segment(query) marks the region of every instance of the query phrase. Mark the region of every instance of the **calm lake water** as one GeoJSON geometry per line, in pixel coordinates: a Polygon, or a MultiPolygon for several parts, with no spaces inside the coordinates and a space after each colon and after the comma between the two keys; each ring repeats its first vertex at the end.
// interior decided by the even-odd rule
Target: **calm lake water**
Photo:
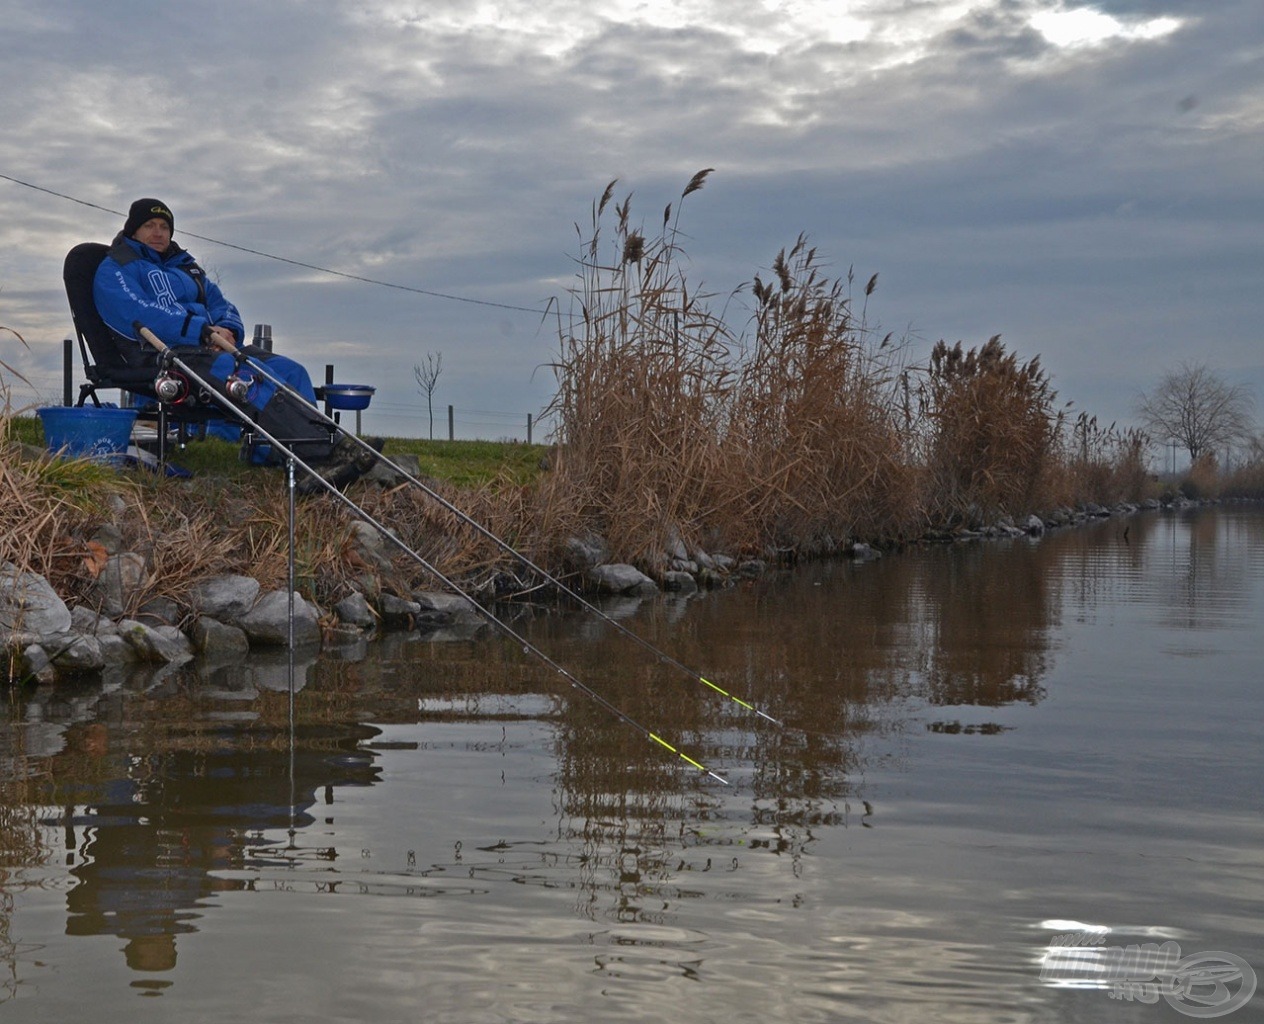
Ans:
{"type": "Polygon", "coordinates": [[[1264,962],[1264,513],[1228,508],[1137,515],[1028,540],[914,551],[875,562],[814,565],[690,600],[614,603],[605,610],[667,653],[785,724],[772,726],[631,643],[598,618],[522,606],[505,612],[520,632],[633,719],[727,779],[727,786],[692,769],[510,642],[494,636],[397,637],[300,665],[291,706],[286,658],[23,694],[11,701],[0,739],[6,773],[28,772],[36,803],[0,806],[6,868],[0,870],[0,1020],[511,1022],[1177,1021],[1228,1009],[1227,1021],[1262,1020],[1262,995],[1234,1010],[1264,962]],[[1167,943],[1145,962],[1120,973],[1124,946],[1167,943]]]}

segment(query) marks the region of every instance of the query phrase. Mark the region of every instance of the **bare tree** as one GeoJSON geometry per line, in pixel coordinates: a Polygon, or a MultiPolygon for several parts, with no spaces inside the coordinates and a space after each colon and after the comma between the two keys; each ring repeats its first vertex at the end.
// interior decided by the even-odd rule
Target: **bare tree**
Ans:
{"type": "Polygon", "coordinates": [[[1254,431],[1252,394],[1245,386],[1231,384],[1204,364],[1182,363],[1181,367],[1164,375],[1154,390],[1137,398],[1135,411],[1153,437],[1160,442],[1174,442],[1188,451],[1192,463],[1202,455],[1249,442],[1254,431]]]}
{"type": "Polygon", "coordinates": [[[428,352],[425,357],[425,363],[414,365],[414,375],[420,390],[424,393],[427,399],[429,418],[429,437],[433,441],[433,396],[442,368],[442,352],[432,353],[428,352]]]}

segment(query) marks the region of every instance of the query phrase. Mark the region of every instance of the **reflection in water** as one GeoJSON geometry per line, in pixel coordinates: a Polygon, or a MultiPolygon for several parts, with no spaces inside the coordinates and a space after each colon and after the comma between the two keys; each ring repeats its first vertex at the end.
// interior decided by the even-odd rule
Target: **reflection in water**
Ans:
{"type": "MultiPolygon", "coordinates": [[[[882,1019],[873,1006],[905,1006],[911,1020],[932,1005],[940,1019],[973,1019],[1014,990],[1039,1007],[1038,976],[1020,954],[1004,960],[1004,936],[1050,915],[1032,902],[1090,899],[1143,882],[1166,894],[1175,882],[1162,865],[1177,862],[1182,893],[1216,889],[1180,856],[1149,856],[1178,814],[1139,802],[1131,818],[1115,802],[1122,776],[1066,769],[1061,758],[1112,706],[1094,705],[1028,763],[1028,748],[1074,687],[1060,670],[1078,629],[1121,622],[1117,646],[1136,644],[1156,618],[1163,635],[1241,631],[1261,610],[1264,516],[1139,516],[1044,538],[919,551],[866,564],[824,563],[717,593],[618,609],[649,642],[787,724],[776,729],[638,650],[599,619],[519,605],[504,609],[517,630],[636,720],[729,777],[731,788],[679,769],[674,760],[508,642],[402,634],[304,667],[291,735],[286,694],[269,659],[97,686],[36,691],[14,700],[0,751],[25,781],[0,794],[0,818],[11,850],[24,838],[31,854],[0,863],[0,949],[12,967],[11,996],[35,962],[12,937],[13,897],[57,899],[69,958],[59,984],[74,986],[74,949],[90,936],[118,937],[131,985],[150,994],[209,967],[190,962],[182,936],[228,931],[244,915],[264,938],[303,919],[311,900],[260,904],[276,885],[333,898],[366,949],[360,968],[389,964],[358,989],[364,1005],[341,1015],[390,1017],[382,986],[415,975],[419,955],[453,984],[450,1008],[433,1019],[572,1019],[471,1002],[471,978],[494,974],[528,995],[557,982],[536,973],[546,951],[577,964],[568,985],[608,1000],[613,1019],[643,1019],[668,977],[695,985],[728,1019],[768,1018],[715,986],[718,972],[736,993],[772,974],[812,1010],[798,1019],[838,1019],[871,974],[885,987],[856,1019],[882,1019]],[[19,871],[54,880],[46,889],[23,889],[19,871]],[[1139,828],[1138,847],[1106,848],[1139,828]],[[422,912],[399,904],[431,896],[422,912]]],[[[1251,824],[1208,830],[1235,861],[1237,893],[1249,893],[1251,824]]],[[[1145,703],[1106,691],[1139,723],[1145,703]]],[[[1185,814],[1211,815],[1206,796],[1185,814]]],[[[1185,775],[1202,754],[1183,750],[1185,775]]]]}
{"type": "Polygon", "coordinates": [[[307,811],[316,801],[316,791],[375,781],[371,753],[356,746],[374,731],[345,729],[336,739],[301,735],[292,761],[286,748],[241,750],[231,736],[206,737],[195,747],[127,757],[124,775],[101,786],[65,786],[57,795],[68,803],[62,820],[67,863],[75,883],[67,895],[67,935],[116,935],[127,940],[125,951],[128,966],[137,971],[164,971],[176,966],[176,935],[194,930],[202,908],[214,893],[243,887],[243,882],[213,878],[213,871],[263,865],[293,848],[278,849],[277,833],[308,828],[315,820],[307,811]]]}

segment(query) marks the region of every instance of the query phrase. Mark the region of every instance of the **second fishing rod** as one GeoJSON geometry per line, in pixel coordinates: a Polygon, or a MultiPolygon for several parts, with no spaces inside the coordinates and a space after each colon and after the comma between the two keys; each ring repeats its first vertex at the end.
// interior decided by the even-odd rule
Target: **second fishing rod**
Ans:
{"type": "MultiPolygon", "coordinates": [[[[781,728],[783,723],[757,706],[727,691],[610,616],[581,594],[470,516],[436,490],[392,462],[394,468],[402,477],[502,551],[510,556],[572,600],[664,663],[673,667],[744,710],[781,728]]],[[[242,353],[237,353],[239,361],[262,375],[270,382],[296,399],[307,401],[300,394],[266,369],[266,365],[242,353]]],[[[348,438],[376,459],[384,458],[378,451],[353,432],[347,430],[317,407],[314,411],[321,422],[348,438]]]]}
{"type": "MultiPolygon", "coordinates": [[[[287,459],[289,466],[288,480],[292,510],[296,468],[316,479],[325,490],[353,513],[377,530],[382,536],[470,605],[472,609],[493,626],[558,673],[573,687],[581,691],[620,720],[640,732],[653,743],[678,757],[690,766],[728,786],[728,780],[679,749],[628,714],[581,680],[477,601],[454,581],[399,538],[381,522],[323,478],[281,440],[262,427],[233,402],[246,398],[245,388],[230,398],[220,393],[147,328],[137,322],[134,327],[139,337],[159,352],[160,368],[167,369],[173,366],[195,383],[222,409],[262,437],[287,459]]],[[[283,383],[268,375],[270,379],[284,387],[283,383]]]]}

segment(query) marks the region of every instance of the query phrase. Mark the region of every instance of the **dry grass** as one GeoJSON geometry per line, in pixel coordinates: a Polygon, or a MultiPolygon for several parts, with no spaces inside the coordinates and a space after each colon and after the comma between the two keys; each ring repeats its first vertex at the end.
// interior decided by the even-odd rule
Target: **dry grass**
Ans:
{"type": "Polygon", "coordinates": [[[1082,412],[1064,430],[1063,448],[1060,461],[1061,477],[1058,488],[1065,504],[1076,505],[1091,502],[1108,505],[1118,502],[1158,496],[1159,488],[1147,468],[1148,435],[1137,429],[1119,430],[1114,423],[1102,429],[1096,418],[1082,412]]]}
{"type": "Polygon", "coordinates": [[[1223,483],[1222,493],[1227,497],[1256,500],[1264,499],[1264,437],[1256,436],[1245,452],[1245,460],[1231,471],[1223,483]]]}
{"type": "MultiPolygon", "coordinates": [[[[610,205],[612,186],[593,209],[592,233],[582,246],[572,315],[559,324],[558,390],[552,409],[558,420],[561,445],[556,470],[548,483],[550,506],[567,508],[588,530],[601,534],[621,556],[655,567],[656,559],[677,537],[688,545],[739,552],[826,550],[855,534],[892,535],[908,521],[912,495],[889,397],[895,378],[893,351],[871,352],[863,326],[853,316],[847,282],[829,280],[820,273],[815,252],[801,239],[774,261],[775,282],[751,284],[755,305],[746,334],[732,330],[706,294],[691,290],[681,269],[676,220],[668,206],[659,232],[651,237],[632,224],[629,201],[615,207],[611,251],[603,260],[603,216],[610,205]]],[[[699,172],[682,193],[682,199],[702,187],[707,172],[699,172]]]]}
{"type": "MultiPolygon", "coordinates": [[[[1086,415],[1069,424],[1038,358],[1022,362],[995,337],[975,350],[938,342],[924,366],[907,365],[907,346],[870,332],[863,304],[874,290],[876,275],[867,282],[857,311],[850,277],[831,280],[803,236],[774,259],[768,281],[757,276],[716,310],[710,296],[690,287],[683,272],[676,212],[669,206],[655,232],[633,223],[629,199],[612,206],[613,182],[593,208],[590,234],[582,238],[570,316],[558,316],[557,394],[552,409],[560,425],[557,471],[546,485],[548,508],[567,510],[569,529],[604,535],[617,555],[652,569],[676,537],[710,550],[828,552],[853,539],[897,540],[925,529],[972,525],[1064,504],[1138,499],[1154,491],[1146,469],[1147,439],[1141,432],[1101,428],[1086,415]],[[753,304],[742,330],[730,328],[727,316],[748,291],[753,304]]],[[[709,172],[698,173],[680,198],[701,188],[709,172]]]]}
{"type": "Polygon", "coordinates": [[[64,538],[103,516],[103,502],[116,488],[116,477],[110,470],[86,460],[28,459],[18,457],[12,444],[0,441],[0,558],[0,562],[10,562],[23,571],[33,571],[54,579],[64,573],[68,555],[64,538]]]}
{"type": "MultiPolygon", "coordinates": [[[[730,387],[730,340],[723,324],[710,314],[704,297],[691,294],[675,262],[679,252],[670,206],[663,216],[663,232],[651,240],[630,224],[630,202],[616,207],[612,258],[601,260],[602,218],[611,200],[613,183],[593,210],[592,234],[579,261],[578,310],[560,330],[562,345],[557,365],[558,390],[550,410],[558,416],[562,442],[544,504],[551,509],[568,508],[606,537],[614,549],[640,561],[663,549],[673,528],[696,536],[720,499],[715,486],[724,455],[719,446],[730,387]]],[[[702,187],[704,173],[691,180],[681,198],[702,187]]]]}
{"type": "MultiPolygon", "coordinates": [[[[757,275],[751,288],[756,304],[751,342],[743,351],[730,415],[727,450],[735,454],[728,480],[739,485],[731,497],[730,508],[745,508],[743,515],[755,532],[753,542],[808,553],[830,550],[849,538],[893,538],[908,529],[917,508],[912,475],[908,470],[893,397],[900,374],[900,350],[888,336],[873,346],[863,319],[854,316],[849,280],[829,279],[820,272],[816,253],[801,236],[791,250],[779,253],[773,263],[775,281],[765,284],[757,275]]],[[[874,276],[862,292],[867,300],[877,282],[874,276]]]]}
{"type": "MultiPolygon", "coordinates": [[[[210,476],[178,481],[118,473],[87,460],[20,457],[11,446],[0,460],[0,559],[47,578],[68,603],[95,604],[93,588],[109,554],[94,538],[105,523],[115,524],[122,534],[120,548],[144,555],[149,579],[126,611],[131,615],[154,598],[167,598],[183,606],[193,584],[222,574],[237,573],[256,577],[265,589],[284,588],[288,577],[289,537],[287,494],[272,473],[230,480],[210,476]]],[[[350,528],[355,516],[330,498],[300,499],[295,536],[295,567],[299,591],[326,609],[353,590],[364,590],[369,575],[386,591],[406,596],[412,589],[439,589],[437,580],[414,560],[391,548],[391,566],[367,562],[350,528]]],[[[497,574],[511,570],[504,557],[460,519],[414,489],[383,491],[365,486],[349,494],[438,570],[475,590],[495,586],[497,574]]],[[[506,480],[470,490],[433,485],[510,542],[534,550],[536,513],[530,489],[506,480]]]]}
{"type": "Polygon", "coordinates": [[[1051,477],[1057,440],[1054,391],[1037,358],[1022,364],[995,336],[980,348],[964,350],[960,342],[952,347],[941,341],[933,348],[925,380],[926,505],[931,522],[976,525],[999,515],[1014,515],[1047,505],[1054,496],[1051,477]]]}
{"type": "Polygon", "coordinates": [[[1205,453],[1194,461],[1179,484],[1179,490],[1184,497],[1197,500],[1218,498],[1221,494],[1222,482],[1217,459],[1214,453],[1205,453]]]}

